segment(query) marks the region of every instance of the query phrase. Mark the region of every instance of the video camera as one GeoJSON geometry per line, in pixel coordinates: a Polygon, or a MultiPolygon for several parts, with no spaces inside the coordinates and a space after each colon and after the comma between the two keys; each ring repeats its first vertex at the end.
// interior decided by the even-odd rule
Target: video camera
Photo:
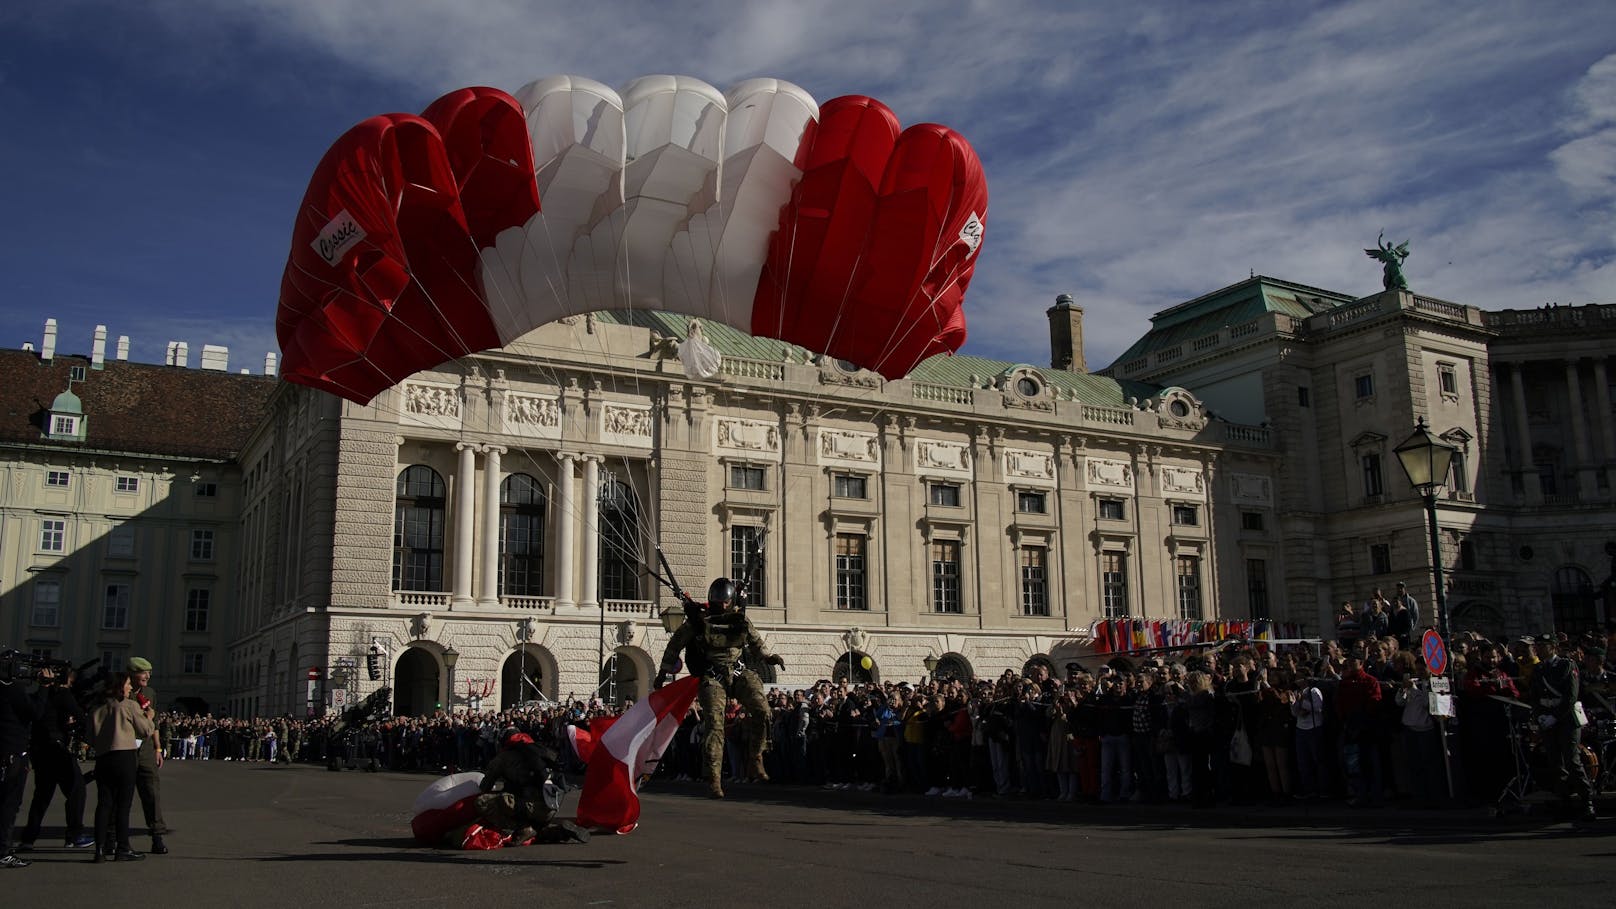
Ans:
{"type": "Polygon", "coordinates": [[[70,661],[33,656],[14,649],[0,650],[0,682],[37,681],[48,671],[61,680],[75,668],[70,661]]]}

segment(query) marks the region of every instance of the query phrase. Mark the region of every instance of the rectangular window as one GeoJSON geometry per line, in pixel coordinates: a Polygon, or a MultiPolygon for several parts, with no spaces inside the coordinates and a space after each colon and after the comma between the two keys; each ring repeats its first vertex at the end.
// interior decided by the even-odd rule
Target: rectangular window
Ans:
{"type": "Polygon", "coordinates": [[[1462,570],[1476,570],[1475,548],[1471,540],[1460,540],[1458,548],[1458,567],[1462,570]]]}
{"type": "Polygon", "coordinates": [[[868,610],[866,595],[866,539],[865,535],[841,533],[835,538],[836,605],[838,609],[853,610],[868,610]]]}
{"type": "Polygon", "coordinates": [[[124,630],[128,629],[131,592],[130,584],[124,583],[110,583],[105,586],[102,623],[102,628],[110,630],[124,630]]]}
{"type": "Polygon", "coordinates": [[[86,378],[86,371],[84,366],[78,365],[70,366],[70,381],[75,382],[83,382],[86,378]]]}
{"type": "Polygon", "coordinates": [[[193,588],[188,591],[187,598],[185,620],[185,632],[206,632],[208,628],[211,602],[211,591],[206,588],[193,588]]]}
{"type": "Polygon", "coordinates": [[[53,471],[47,471],[46,486],[48,487],[67,488],[70,484],[70,474],[66,471],[53,471]]]}
{"type": "Polygon", "coordinates": [[[1183,526],[1198,526],[1198,507],[1191,505],[1173,505],[1172,510],[1172,524],[1183,526]]]}
{"type": "Polygon", "coordinates": [[[1119,499],[1102,499],[1098,501],[1099,517],[1108,520],[1126,520],[1126,516],[1124,502],[1119,499]]]}
{"type": "Polygon", "coordinates": [[[929,504],[933,506],[956,507],[960,506],[960,486],[952,484],[934,483],[929,485],[929,504]]]}
{"type": "Polygon", "coordinates": [[[1377,453],[1370,453],[1362,456],[1361,460],[1363,476],[1364,495],[1368,497],[1379,496],[1384,493],[1381,468],[1381,456],[1377,453]]]}
{"type": "Polygon", "coordinates": [[[39,549],[43,552],[65,552],[65,520],[57,519],[44,519],[41,523],[41,528],[39,549]]]}
{"type": "Polygon", "coordinates": [[[205,665],[205,653],[185,653],[182,658],[182,672],[185,674],[203,674],[205,665]]]}
{"type": "Polygon", "coordinates": [[[139,486],[139,478],[134,476],[124,476],[120,475],[115,478],[115,491],[119,493],[133,493],[138,492],[139,486]]]}
{"type": "Polygon", "coordinates": [[[1306,386],[1297,386],[1297,402],[1299,407],[1304,408],[1310,408],[1310,389],[1306,386]]]}
{"type": "Polygon", "coordinates": [[[1179,619],[1196,620],[1201,618],[1200,558],[1196,556],[1182,555],[1176,558],[1176,569],[1179,615],[1179,619]]]}
{"type": "Polygon", "coordinates": [[[1020,551],[1020,564],[1022,611],[1025,616],[1046,616],[1050,615],[1047,586],[1047,548],[1040,546],[1023,546],[1020,551]]]}
{"type": "Polygon", "coordinates": [[[1458,390],[1456,371],[1453,365],[1442,364],[1438,366],[1438,381],[1440,393],[1444,395],[1457,396],[1458,390]]]}
{"type": "Polygon", "coordinates": [[[121,524],[111,528],[108,537],[108,553],[109,557],[128,558],[133,557],[135,553],[135,532],[132,526],[125,524],[121,524]]]}
{"type": "Polygon", "coordinates": [[[760,605],[765,602],[765,569],[764,556],[761,545],[763,537],[762,528],[748,525],[739,525],[731,528],[730,551],[730,576],[737,584],[748,583],[748,595],[743,605],[751,606],[760,605]]]}
{"type": "Polygon", "coordinates": [[[192,530],[191,535],[190,558],[194,561],[211,561],[214,557],[214,530],[192,530]]]}
{"type": "Polygon", "coordinates": [[[933,609],[939,613],[959,613],[963,612],[961,598],[961,543],[956,540],[941,540],[932,542],[933,609]]]}
{"type": "Polygon", "coordinates": [[[861,475],[851,474],[835,474],[833,478],[833,495],[838,498],[861,499],[867,499],[867,478],[861,475]]]}
{"type": "Polygon", "coordinates": [[[1017,491],[1017,511],[1022,513],[1035,514],[1047,514],[1047,494],[1043,492],[1029,491],[1017,491]]]}
{"type": "Polygon", "coordinates": [[[36,659],[49,660],[54,658],[54,648],[43,648],[35,647],[30,649],[30,655],[36,659]]]}
{"type": "Polygon", "coordinates": [[[766,468],[762,467],[746,465],[730,465],[730,488],[752,490],[766,490],[766,468]]]}
{"type": "Polygon", "coordinates": [[[1246,559],[1246,567],[1248,594],[1248,605],[1250,617],[1254,619],[1268,617],[1269,609],[1266,563],[1264,559],[1246,559]]]}
{"type": "Polygon", "coordinates": [[[218,491],[217,484],[212,482],[199,482],[194,485],[194,493],[197,498],[213,498],[217,497],[218,491]]]}
{"type": "Polygon", "coordinates": [[[1372,374],[1367,373],[1355,377],[1354,383],[1356,399],[1362,400],[1370,398],[1374,396],[1374,383],[1372,374]]]}
{"type": "Polygon", "coordinates": [[[40,578],[35,580],[33,594],[33,605],[30,623],[35,626],[44,627],[57,627],[60,622],[60,609],[62,582],[56,578],[40,578]]]}
{"type": "Polygon", "coordinates": [[[119,672],[125,670],[125,657],[123,651],[105,650],[101,652],[101,660],[100,667],[109,672],[119,672]]]}
{"type": "Polygon", "coordinates": [[[1382,575],[1391,573],[1390,549],[1389,544],[1372,544],[1370,548],[1370,570],[1372,575],[1382,575]]]}
{"type": "Polygon", "coordinates": [[[1265,528],[1264,516],[1263,512],[1244,511],[1241,514],[1241,529],[1247,531],[1262,532],[1265,528]]]}
{"type": "Polygon", "coordinates": [[[1536,466],[1540,481],[1541,492],[1546,496],[1553,496],[1558,494],[1556,470],[1553,462],[1539,462],[1536,466]]]}
{"type": "Polygon", "coordinates": [[[71,436],[77,434],[77,418],[65,416],[54,416],[52,422],[52,435],[67,435],[71,436]]]}
{"type": "Polygon", "coordinates": [[[1451,464],[1451,480],[1454,490],[1458,492],[1469,492],[1471,487],[1468,475],[1468,466],[1466,461],[1465,452],[1461,449],[1456,449],[1452,455],[1451,464]]]}
{"type": "Polygon", "coordinates": [[[1128,589],[1126,571],[1127,555],[1121,552],[1107,551],[1102,554],[1102,599],[1104,618],[1119,618],[1128,615],[1128,589]]]}

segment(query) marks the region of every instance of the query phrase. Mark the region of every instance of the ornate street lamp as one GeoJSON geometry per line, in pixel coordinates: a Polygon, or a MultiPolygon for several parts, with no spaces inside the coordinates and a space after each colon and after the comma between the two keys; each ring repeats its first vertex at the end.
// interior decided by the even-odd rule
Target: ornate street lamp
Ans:
{"type": "Polygon", "coordinates": [[[685,616],[682,605],[662,609],[659,619],[664,630],[670,634],[674,633],[685,623],[685,616]]]}
{"type": "Polygon", "coordinates": [[[1445,643],[1450,643],[1447,608],[1439,544],[1436,502],[1440,489],[1447,484],[1453,456],[1456,449],[1431,435],[1423,417],[1418,420],[1415,432],[1394,450],[1410,483],[1423,498],[1426,509],[1439,632],[1445,643]]]}
{"type": "Polygon", "coordinates": [[[446,648],[442,655],[447,677],[447,695],[449,710],[453,711],[454,703],[455,681],[454,672],[459,656],[458,652],[451,646],[446,648]]]}
{"type": "MultiPolygon", "coordinates": [[[[1447,484],[1455,448],[1432,437],[1422,416],[1413,434],[1394,450],[1411,485],[1423,497],[1427,518],[1439,635],[1452,651],[1439,541],[1436,499],[1441,488],[1447,484]]],[[[1443,745],[1445,771],[1450,799],[1455,796],[1455,782],[1449,756],[1446,725],[1439,716],[1438,725],[1443,745]]],[[[1453,681],[1453,661],[1450,653],[1444,673],[1450,698],[1456,694],[1453,681]]]]}
{"type": "Polygon", "coordinates": [[[923,664],[929,677],[934,674],[936,669],[940,662],[937,656],[933,654],[929,654],[923,659],[923,664]]]}

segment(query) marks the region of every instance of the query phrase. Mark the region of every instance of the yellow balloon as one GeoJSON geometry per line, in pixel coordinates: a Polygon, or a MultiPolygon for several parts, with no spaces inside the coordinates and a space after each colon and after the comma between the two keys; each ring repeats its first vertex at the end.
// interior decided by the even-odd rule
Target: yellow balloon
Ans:
{"type": "Polygon", "coordinates": [[[873,667],[873,660],[868,656],[863,656],[860,661],[861,668],[867,671],[873,667]]]}

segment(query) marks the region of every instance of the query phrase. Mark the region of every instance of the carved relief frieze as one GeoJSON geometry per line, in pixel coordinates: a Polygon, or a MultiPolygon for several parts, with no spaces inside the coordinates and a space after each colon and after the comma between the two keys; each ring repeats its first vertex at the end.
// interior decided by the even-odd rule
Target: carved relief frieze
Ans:
{"type": "Polygon", "coordinates": [[[1134,473],[1132,465],[1126,461],[1094,457],[1087,457],[1085,461],[1085,474],[1087,485],[1092,488],[1121,489],[1132,491],[1134,487],[1134,473]]]}
{"type": "Polygon", "coordinates": [[[1161,471],[1162,492],[1186,495],[1205,496],[1205,482],[1202,472],[1197,468],[1170,466],[1162,466],[1161,471]]]}
{"type": "Polygon", "coordinates": [[[819,432],[818,463],[848,463],[879,464],[880,452],[878,438],[875,433],[852,430],[820,428],[819,432]]]}
{"type": "Polygon", "coordinates": [[[1053,484],[1055,480],[1055,464],[1053,455],[1047,452],[1010,448],[1006,448],[1003,453],[1003,473],[1006,478],[1013,481],[1024,481],[1041,484],[1053,484]]]}
{"type": "Polygon", "coordinates": [[[931,439],[919,439],[915,444],[915,473],[926,475],[943,475],[969,478],[972,464],[969,448],[965,443],[931,439]]]}
{"type": "Polygon", "coordinates": [[[502,429],[506,433],[536,438],[557,439],[561,437],[562,414],[559,398],[524,394],[511,393],[506,395],[502,415],[503,424],[502,429]]]}
{"type": "Polygon", "coordinates": [[[776,460],[781,457],[781,442],[779,426],[774,422],[730,417],[720,417],[714,421],[715,448],[723,452],[776,460]]]}
{"type": "Polygon", "coordinates": [[[401,388],[402,406],[400,410],[400,420],[405,423],[455,429],[460,428],[463,412],[461,389],[457,386],[416,382],[405,382],[401,388]]]}
{"type": "Polygon", "coordinates": [[[605,402],[601,409],[601,438],[603,442],[641,448],[650,448],[652,444],[652,419],[651,406],[647,404],[616,402],[605,402]]]}

